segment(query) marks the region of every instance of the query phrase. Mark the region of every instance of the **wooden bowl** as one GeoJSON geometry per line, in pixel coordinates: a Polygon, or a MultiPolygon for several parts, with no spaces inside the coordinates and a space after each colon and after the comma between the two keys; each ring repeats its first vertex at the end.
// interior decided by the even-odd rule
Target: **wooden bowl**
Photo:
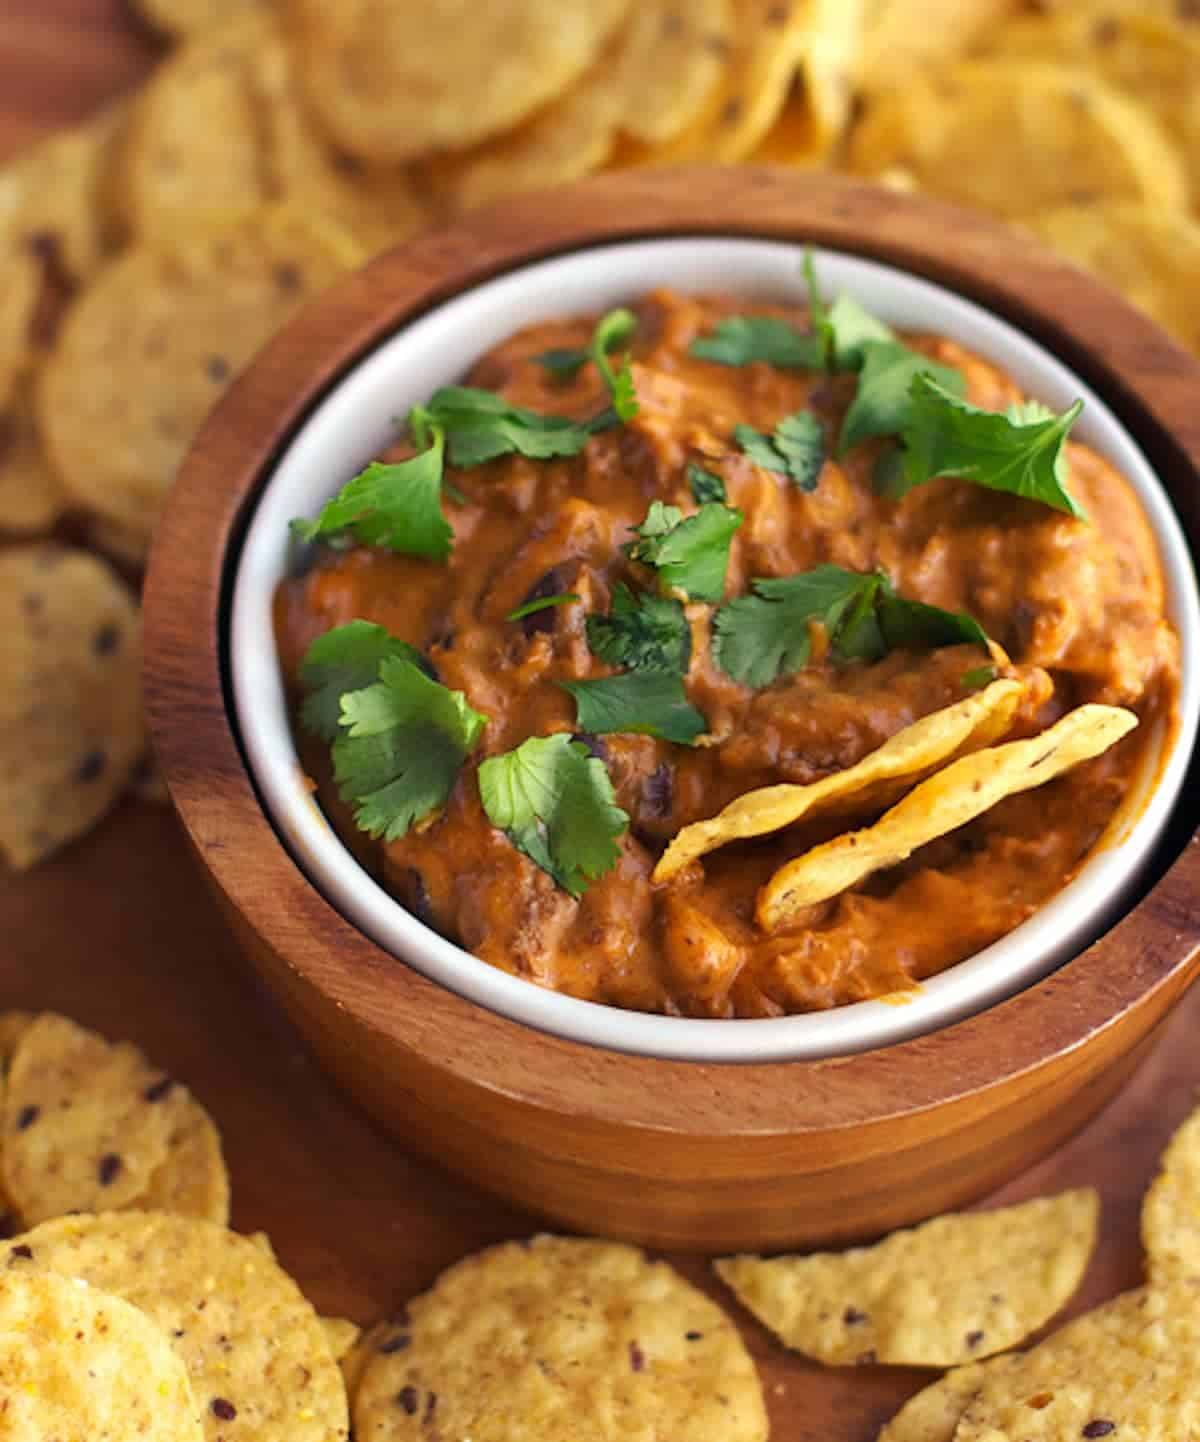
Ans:
{"type": "Polygon", "coordinates": [[[1169,486],[1194,551],[1200,547],[1200,369],[1149,322],[1107,290],[1019,236],[977,216],[828,176],[740,170],[619,174],[479,213],[384,256],[306,310],[245,374],[211,418],[177,481],[155,547],[146,593],[147,696],[156,749],[185,827],[241,944],[334,1077],[394,1134],[472,1180],[565,1226],[677,1249],[767,1248],[860,1238],[971,1200],[1045,1154],[1106,1103],[1147,1051],[1158,1025],[1200,965],[1200,843],[1193,816],[1179,816],[1144,896],[1108,934],[1041,982],[971,1019],[884,1050],[814,1062],[708,1065],[628,1055],[540,1034],[445,990],[377,947],[327,903],[292,859],[260,805],[231,721],[225,655],[229,580],[246,519],[280,449],[317,401],[351,365],[402,324],[456,293],[518,265],[599,242],[650,236],[720,234],[809,242],[875,258],[939,282],[1008,319],[1060,357],[1107,400],[1169,486]]]}

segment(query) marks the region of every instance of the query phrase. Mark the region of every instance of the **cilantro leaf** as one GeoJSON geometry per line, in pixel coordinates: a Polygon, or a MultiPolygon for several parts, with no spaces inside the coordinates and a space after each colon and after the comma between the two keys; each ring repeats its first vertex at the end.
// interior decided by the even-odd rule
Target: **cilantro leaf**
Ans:
{"type": "Polygon", "coordinates": [[[568,592],[549,595],[532,599],[512,610],[506,615],[505,620],[511,622],[518,621],[541,610],[580,601],[580,595],[568,592]]]}
{"type": "Polygon", "coordinates": [[[613,592],[610,615],[592,614],[587,617],[586,627],[589,646],[595,655],[610,665],[638,670],[657,670],[682,674],[687,670],[691,649],[691,634],[682,606],[677,600],[648,595],[636,595],[626,586],[619,582],[613,592]]]}
{"type": "Polygon", "coordinates": [[[827,308],[817,280],[815,263],[811,250],[805,249],[801,267],[808,295],[810,325],[817,347],[817,357],[815,368],[827,370],[832,368],[834,348],[834,339],[827,308]]]}
{"type": "Polygon", "coordinates": [[[718,601],[723,592],[731,539],[743,520],[741,511],[716,503],[704,504],[695,515],[684,518],[679,508],[656,501],[651,504],[646,519],[633,531],[637,539],[622,548],[630,558],[654,568],[658,573],[661,586],[668,590],[678,589],[694,600],[718,601]]]}
{"type": "Polygon", "coordinates": [[[883,572],[857,573],[832,565],[824,565],[796,576],[752,581],[753,594],[732,601],[715,613],[713,653],[718,665],[736,680],[758,688],[806,666],[811,650],[809,623],[820,622],[829,638],[831,656],[838,662],[876,661],[893,649],[930,649],[951,644],[987,644],[986,634],[972,617],[898,596],[883,572]]]}
{"type": "Polygon", "coordinates": [[[590,358],[589,349],[582,347],[552,348],[535,356],[535,361],[554,376],[561,379],[569,379],[574,377],[590,358]]]}
{"type": "Polygon", "coordinates": [[[719,320],[711,336],[697,338],[689,345],[689,354],[694,357],[730,367],[740,367],[759,361],[783,369],[820,369],[823,363],[821,342],[818,336],[801,332],[785,320],[769,316],[735,315],[719,320]]]}
{"type": "Polygon", "coordinates": [[[626,673],[603,679],[557,683],[575,698],[577,709],[577,729],[595,735],[617,732],[644,734],[690,746],[708,727],[704,715],[688,701],[681,676],[661,671],[647,670],[626,673]]]}
{"type": "Polygon", "coordinates": [[[417,407],[409,418],[415,440],[422,445],[428,437],[428,447],[409,459],[396,463],[372,462],[327,502],[315,520],[293,520],[292,531],[305,542],[349,532],[361,544],[382,546],[401,553],[445,561],[453,544],[453,531],[442,512],[440,499],[443,479],[444,434],[440,426],[431,423],[417,407]]]}
{"type": "MultiPolygon", "coordinates": [[[[597,324],[588,347],[552,348],[534,357],[535,361],[557,378],[566,379],[574,377],[589,360],[595,361],[611,391],[621,380],[620,374],[614,378],[606,358],[609,353],[631,337],[637,325],[636,314],[626,309],[620,309],[607,313],[597,324]]],[[[625,419],[636,413],[636,408],[625,419]]]]}
{"type": "Polygon", "coordinates": [[[734,429],[734,439],[745,454],[757,465],[790,478],[800,490],[807,492],[814,490],[825,459],[824,435],[819,421],[811,412],[797,411],[780,421],[769,438],[748,424],[739,424],[734,429]]]}
{"type": "Polygon", "coordinates": [[[689,463],[686,469],[686,474],[693,498],[698,505],[713,502],[725,503],[727,499],[726,487],[723,478],[719,475],[707,470],[695,463],[689,463]]]}
{"type": "Polygon", "coordinates": [[[976,690],[984,688],[996,680],[998,673],[997,668],[993,663],[968,670],[961,678],[961,684],[964,689],[976,690]]]}
{"type": "Polygon", "coordinates": [[[356,825],[374,837],[394,841],[445,803],[464,761],[478,742],[486,718],[471,708],[462,692],[452,691],[427,677],[414,663],[400,656],[390,656],[381,661],[377,683],[341,696],[340,733],[332,748],[335,778],[342,798],[353,808],[356,825]]]}
{"type": "Polygon", "coordinates": [[[844,293],[839,295],[828,312],[827,325],[829,331],[833,369],[844,371],[859,368],[863,363],[865,345],[870,342],[897,342],[896,334],[892,329],[872,315],[857,301],[844,293]]]}
{"type": "Polygon", "coordinates": [[[484,809],[493,825],[505,832],[515,845],[575,898],[581,895],[588,884],[612,868],[620,854],[614,839],[627,829],[629,816],[616,805],[612,785],[602,761],[589,755],[586,747],[562,732],[551,736],[530,738],[512,751],[485,760],[479,767],[479,786],[484,809]]]}
{"type": "Polygon", "coordinates": [[[426,408],[431,420],[445,431],[450,460],[456,467],[469,468],[504,455],[516,453],[536,460],[578,455],[594,432],[590,423],[575,422],[566,417],[545,415],[510,404],[496,393],[475,387],[451,386],[436,390],[426,408]]]}
{"type": "Polygon", "coordinates": [[[1079,400],[1059,417],[1037,404],[1011,408],[1007,413],[986,411],[965,402],[928,375],[917,375],[912,381],[910,414],[903,430],[903,477],[898,486],[901,494],[933,477],[947,475],[1039,502],[1086,521],[1086,513],[1069,491],[1064,446],[1068,433],[1084,406],[1079,400]]]}
{"type": "Polygon", "coordinates": [[[637,415],[639,409],[630,362],[627,355],[619,368],[615,373],[607,358],[610,350],[626,342],[636,329],[637,317],[631,310],[621,308],[607,313],[596,325],[589,349],[589,353],[608,389],[612,403],[612,409],[618,421],[625,422],[637,415]]]}
{"type": "Polygon", "coordinates": [[[382,662],[389,657],[401,658],[421,667],[424,663],[420,653],[410,644],[392,636],[384,627],[361,620],[354,620],[318,636],[311,644],[301,664],[300,677],[309,692],[303,703],[300,717],[306,729],[330,743],[339,735],[342,694],[368,687],[377,680],[382,662]]]}
{"type": "Polygon", "coordinates": [[[862,364],[856,395],[844,418],[837,453],[842,456],[854,445],[871,437],[900,435],[905,430],[913,410],[914,381],[918,376],[927,375],[952,395],[962,395],[966,385],[960,373],[894,341],[866,340],[859,347],[862,364]]]}

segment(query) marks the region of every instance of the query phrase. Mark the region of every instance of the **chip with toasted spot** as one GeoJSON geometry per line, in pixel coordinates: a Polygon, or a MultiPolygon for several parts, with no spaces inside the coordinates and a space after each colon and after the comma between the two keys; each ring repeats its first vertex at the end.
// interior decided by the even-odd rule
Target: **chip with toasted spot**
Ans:
{"type": "Polygon", "coordinates": [[[1020,1359],[1009,1354],[1002,1354],[983,1362],[967,1364],[953,1369],[910,1399],[879,1433],[877,1442],[952,1442],[958,1425],[968,1404],[978,1393],[985,1379],[1014,1365],[1020,1359]]]}
{"type": "Polygon", "coordinates": [[[667,881],[706,853],[732,842],[768,834],[814,816],[881,809],[935,769],[967,751],[992,744],[1008,730],[1022,695],[1022,684],[1016,680],[1000,679],[962,700],[918,720],[904,728],[856,764],[807,785],[782,784],[751,791],[735,799],[716,816],[681,829],[659,861],[652,876],[655,882],[667,881]]]}
{"type": "Polygon", "coordinates": [[[874,872],[901,863],[921,847],[967,823],[1008,797],[1045,784],[1064,772],[1105,752],[1138,725],[1138,715],[1123,708],[1089,704],[1076,708],[1038,736],[976,751],[953,761],[920,784],[869,828],[841,835],[792,860],[774,874],[758,894],[756,920],[766,931],[781,928],[805,908],[844,892],[874,872]]]}
{"type": "Polygon", "coordinates": [[[831,1365],[878,1363],[914,1366],[955,1366],[1007,1350],[1039,1328],[1066,1304],[1080,1283],[1096,1242],[1100,1200],[1092,1189],[1080,1189],[1002,1209],[940,1216],[914,1229],[897,1231],[876,1245],[843,1252],[769,1258],[746,1255],[716,1261],[715,1269],[744,1305],[789,1347],[831,1365]]]}

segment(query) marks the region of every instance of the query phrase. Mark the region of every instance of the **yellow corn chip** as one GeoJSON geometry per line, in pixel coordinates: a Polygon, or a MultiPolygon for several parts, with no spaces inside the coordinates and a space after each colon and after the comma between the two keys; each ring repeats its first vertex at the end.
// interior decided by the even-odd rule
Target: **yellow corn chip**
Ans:
{"type": "Polygon", "coordinates": [[[928,842],[954,831],[1009,796],[1043,785],[1069,769],[1106,751],[1139,723],[1136,714],[1122,708],[1084,704],[1036,737],[980,750],[958,759],[920,784],[871,827],[839,836],[784,865],[763,887],[757,903],[757,920],[765,930],[777,929],[803,909],[849,889],[871,873],[898,864],[928,842]]]}
{"type": "Polygon", "coordinates": [[[342,1364],[359,1340],[362,1331],[357,1325],[347,1319],[321,1317],[320,1321],[331,1353],[337,1363],[342,1364]]]}
{"type": "Polygon", "coordinates": [[[623,32],[610,83],[618,100],[620,128],[633,139],[656,145],[671,139],[692,122],[719,81],[735,40],[733,0],[691,0],[687,5],[675,0],[644,0],[635,6],[623,32]]]}
{"type": "Polygon", "coordinates": [[[0,532],[32,538],[47,535],[66,511],[66,494],[46,455],[35,413],[36,371],[26,369],[15,378],[7,403],[0,401],[0,532]]]}
{"type": "Polygon", "coordinates": [[[173,36],[186,37],[238,18],[246,13],[262,7],[267,0],[135,0],[138,10],[151,24],[173,36]]]}
{"type": "Polygon", "coordinates": [[[97,1442],[202,1442],[199,1409],[184,1365],[165,1334],[137,1308],[82,1283],[56,1276],[9,1272],[0,1277],[0,1438],[8,1442],[67,1442],[71,1439],[93,1439],[97,1442]]]}
{"type": "Polygon", "coordinates": [[[876,1442],[953,1442],[956,1429],[967,1406],[979,1392],[984,1380],[995,1373],[1001,1373],[1020,1360],[1005,1353],[985,1361],[957,1367],[910,1399],[879,1433],[876,1442]]]}
{"type": "Polygon", "coordinates": [[[655,867],[654,882],[667,881],[704,854],[724,845],[781,830],[806,818],[849,810],[866,811],[883,807],[932,771],[968,749],[990,745],[1008,730],[1023,692],[1019,681],[1003,679],[964,699],[910,724],[853,766],[807,785],[782,784],[752,791],[736,799],[714,817],[682,828],[655,867]]]}
{"type": "Polygon", "coordinates": [[[151,1176],[145,1190],[136,1201],[138,1209],[162,1211],[228,1225],[230,1209],[230,1186],[217,1129],[209,1115],[200,1104],[189,1098],[173,1109],[172,1125],[168,1133],[166,1157],[151,1176]]]}
{"type": "Polygon", "coordinates": [[[769,1259],[747,1255],[717,1261],[714,1268],[746,1307],[791,1348],[831,1365],[879,1363],[915,1366],[953,1366],[1006,1350],[1039,1328],[1064,1306],[1080,1283],[1096,1241],[1100,1200],[1094,1190],[1080,1189],[998,1210],[940,1216],[917,1228],[894,1233],[872,1248],[769,1259]]]}
{"type": "Polygon", "coordinates": [[[8,256],[0,254],[0,412],[4,409],[11,395],[16,378],[25,365],[30,347],[30,331],[41,287],[40,271],[32,256],[18,252],[8,256]]]}
{"type": "Polygon", "coordinates": [[[1192,1113],[1176,1131],[1163,1154],[1158,1175],[1147,1191],[1141,1212],[1141,1235],[1146,1254],[1148,1275],[1153,1285],[1163,1283],[1176,1276],[1200,1277],[1200,1113],[1200,1108],[1192,1113]]]}
{"type": "MultiPolygon", "coordinates": [[[[962,58],[980,38],[989,35],[996,22],[1014,11],[1014,0],[867,0],[863,29],[864,41],[859,78],[864,91],[885,88],[924,65],[941,64],[962,58]]],[[[1055,53],[1049,49],[1042,52],[1043,56],[1055,53]]]]}

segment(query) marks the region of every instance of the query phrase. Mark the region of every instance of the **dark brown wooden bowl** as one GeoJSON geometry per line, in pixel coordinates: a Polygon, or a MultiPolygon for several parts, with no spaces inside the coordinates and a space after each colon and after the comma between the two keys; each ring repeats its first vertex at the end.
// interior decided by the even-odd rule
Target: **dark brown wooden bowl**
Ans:
{"type": "Polygon", "coordinates": [[[761,170],[618,174],[478,213],[382,257],[306,310],[243,376],[210,420],[177,480],[155,548],[146,593],[147,695],[155,745],[181,818],[239,941],[329,1070],[393,1134],[473,1180],[565,1226],[680,1249],[766,1248],[863,1237],[973,1199],[1052,1149],[1108,1100],[1147,1051],[1159,1023],[1193,978],[1200,958],[1200,838],[1194,837],[1196,780],[1143,898],[1106,936],[1041,982],[970,1020],[876,1052],[816,1062],[707,1065],[636,1057],[560,1040],[505,1019],[442,988],[380,949],[331,907],[292,860],[259,802],[232,723],[226,671],[227,591],[244,523],[279,451],[315,403],[347,369],[403,323],[457,292],[524,263],[607,240],[688,234],[751,236],[827,245],[881,260],[942,283],[1007,318],[1062,358],[1109,402],[1168,485],[1194,550],[1200,550],[1200,368],[1119,297],[1023,238],[971,213],[831,177],[761,170]]]}

